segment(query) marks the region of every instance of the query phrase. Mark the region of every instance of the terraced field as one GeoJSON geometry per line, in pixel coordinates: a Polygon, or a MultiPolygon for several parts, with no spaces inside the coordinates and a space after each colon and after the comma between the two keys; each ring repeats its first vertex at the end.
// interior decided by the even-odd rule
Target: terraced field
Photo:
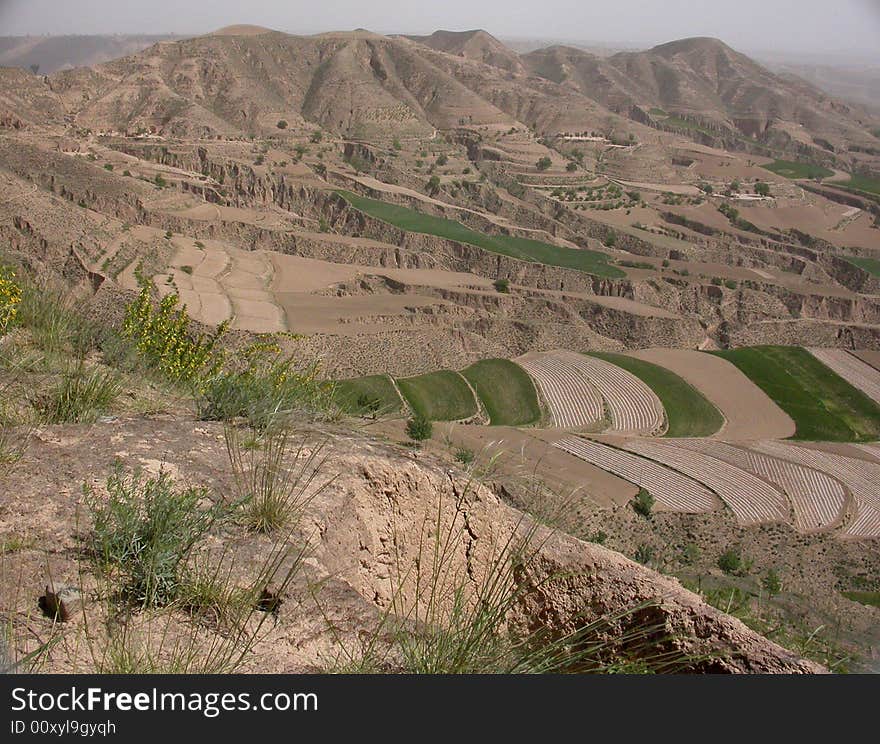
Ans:
{"type": "Polygon", "coordinates": [[[555,442],[554,446],[585,461],[648,490],[655,499],[667,509],[689,513],[710,511],[718,508],[719,503],[710,490],[696,481],[671,469],[646,458],[593,441],[571,436],[555,442]]]}
{"type": "Polygon", "coordinates": [[[528,262],[575,269],[599,276],[620,278],[625,276],[625,272],[610,263],[610,256],[597,251],[563,247],[535,240],[507,235],[490,235],[473,230],[456,221],[434,216],[411,209],[339,190],[339,194],[352,206],[362,212],[406,231],[432,235],[476,246],[492,252],[528,262]]]}
{"type": "Polygon", "coordinates": [[[348,413],[359,415],[374,413],[380,415],[399,412],[402,407],[402,401],[390,377],[386,375],[376,375],[335,382],[334,396],[339,406],[348,413]]]}
{"type": "Polygon", "coordinates": [[[876,403],[880,404],[880,372],[843,349],[809,348],[811,354],[854,387],[861,391],[876,403]]]}
{"type": "Polygon", "coordinates": [[[595,352],[591,352],[590,356],[596,357],[626,370],[644,382],[659,398],[668,418],[668,424],[665,437],[701,437],[710,436],[719,431],[724,424],[724,418],[717,408],[707,400],[705,396],[676,374],[656,364],[623,354],[595,352]]]}
{"type": "Polygon", "coordinates": [[[841,534],[856,537],[880,537],[880,464],[876,465],[864,460],[788,443],[773,441],[755,443],[754,449],[761,452],[834,474],[851,492],[855,502],[855,515],[841,530],[841,534]]]}
{"type": "Polygon", "coordinates": [[[807,532],[836,526],[844,517],[848,491],[839,481],[816,469],[722,442],[711,440],[682,440],[679,444],[684,448],[703,453],[724,461],[754,475],[770,482],[786,493],[793,507],[794,525],[798,531],[807,532]]]}
{"type": "Polygon", "coordinates": [[[534,383],[528,375],[519,365],[504,359],[491,359],[478,362],[461,372],[473,387],[489,416],[491,425],[506,425],[513,426],[535,424],[541,419],[541,410],[534,383]]]}
{"type": "Polygon", "coordinates": [[[400,391],[414,412],[433,421],[453,421],[469,419],[478,413],[477,404],[470,386],[458,372],[443,370],[423,375],[396,380],[400,391]]]}
{"type": "Polygon", "coordinates": [[[780,522],[791,523],[791,510],[785,494],[765,481],[750,473],[714,457],[665,442],[638,440],[631,440],[623,446],[628,450],[667,465],[700,482],[717,494],[729,507],[740,524],[745,525],[780,522]]]}
{"type": "Polygon", "coordinates": [[[855,442],[880,440],[880,405],[831,370],[808,351],[799,347],[759,346],[733,350],[710,352],[733,363],[795,420],[797,440],[855,442]]]}
{"type": "Polygon", "coordinates": [[[616,365],[598,358],[567,351],[555,351],[528,355],[517,360],[534,378],[548,402],[556,425],[563,428],[594,426],[606,416],[610,419],[610,431],[655,435],[664,431],[665,417],[663,406],[656,394],[636,376],[616,365]]]}
{"type": "Polygon", "coordinates": [[[535,381],[549,409],[553,425],[560,428],[601,428],[605,419],[604,401],[596,388],[589,379],[579,368],[568,363],[554,354],[535,354],[519,358],[517,362],[528,372],[535,381]]]}

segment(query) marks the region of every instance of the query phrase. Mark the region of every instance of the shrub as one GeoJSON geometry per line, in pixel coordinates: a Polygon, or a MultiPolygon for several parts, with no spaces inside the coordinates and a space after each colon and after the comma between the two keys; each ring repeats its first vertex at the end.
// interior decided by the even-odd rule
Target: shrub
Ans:
{"type": "Polygon", "coordinates": [[[633,509],[640,515],[650,520],[652,514],[652,510],[655,504],[655,499],[646,489],[640,488],[639,492],[635,498],[631,502],[633,509]]]}
{"type": "Polygon", "coordinates": [[[310,142],[316,144],[322,142],[323,135],[320,130],[314,130],[310,137],[310,142]]]}
{"type": "Polygon", "coordinates": [[[104,502],[89,485],[84,486],[85,501],[92,521],[92,531],[88,539],[88,548],[101,569],[122,580],[121,594],[124,598],[142,607],[160,606],[177,599],[183,568],[195,546],[227,512],[222,505],[203,506],[207,496],[205,490],[196,488],[176,489],[170,476],[164,470],[155,478],[144,479],[139,473],[126,473],[118,464],[106,483],[109,498],[104,502]]]}
{"type": "Polygon", "coordinates": [[[16,323],[22,298],[22,290],[15,279],[17,275],[10,269],[0,265],[0,337],[9,331],[16,323]]]}
{"type": "Polygon", "coordinates": [[[154,308],[149,286],[144,284],[137,299],[128,306],[123,326],[123,335],[134,342],[138,351],[150,365],[174,382],[193,383],[203,376],[219,369],[221,360],[215,349],[216,343],[228,326],[223,322],[213,335],[192,334],[189,329],[190,321],[185,307],[178,307],[179,297],[175,294],[166,295],[154,308]]]}
{"type": "Polygon", "coordinates": [[[509,293],[510,289],[510,281],[506,278],[501,278],[494,281],[493,285],[496,290],[500,293],[509,293]]]}
{"type": "Polygon", "coordinates": [[[436,166],[441,167],[445,166],[448,162],[448,157],[446,154],[442,154],[437,157],[435,162],[436,166]]]}
{"type": "Polygon", "coordinates": [[[766,197],[770,196],[770,188],[768,184],[763,182],[757,182],[755,185],[755,193],[761,196],[766,197]]]}
{"type": "Polygon", "coordinates": [[[105,170],[109,171],[113,171],[115,169],[114,168],[113,164],[108,163],[103,166],[105,170]]]}
{"type": "Polygon", "coordinates": [[[409,419],[406,426],[406,432],[410,439],[416,442],[420,442],[430,439],[433,433],[433,425],[430,420],[420,415],[416,415],[409,419]]]}
{"type": "Polygon", "coordinates": [[[724,573],[732,575],[740,575],[744,572],[745,568],[741,553],[738,548],[730,548],[722,553],[718,558],[717,565],[724,573]]]}
{"type": "Polygon", "coordinates": [[[253,347],[245,352],[245,364],[239,369],[220,369],[203,380],[197,401],[198,414],[204,420],[229,421],[236,418],[245,418],[252,427],[263,430],[283,417],[297,412],[308,414],[326,413],[333,409],[332,394],[317,378],[317,368],[296,369],[291,359],[283,358],[275,351],[253,347]]]}
{"type": "Polygon", "coordinates": [[[615,232],[609,229],[606,234],[604,242],[607,247],[614,247],[617,241],[617,237],[615,232]]]}
{"type": "Polygon", "coordinates": [[[538,171],[544,171],[550,168],[552,164],[552,161],[549,156],[544,156],[538,160],[535,165],[538,171]]]}
{"type": "Polygon", "coordinates": [[[289,125],[287,121],[282,119],[277,122],[277,128],[282,130],[287,129],[289,125]]]}
{"type": "Polygon", "coordinates": [[[154,179],[155,184],[159,189],[164,188],[167,184],[165,180],[161,174],[157,174],[154,179]]]}
{"type": "Polygon", "coordinates": [[[773,596],[779,593],[782,589],[782,583],[778,575],[775,570],[769,569],[762,579],[762,586],[769,596],[773,596]]]}
{"type": "Polygon", "coordinates": [[[736,281],[731,279],[728,279],[724,281],[724,286],[729,289],[733,290],[737,288],[737,286],[738,286],[736,281]]]}
{"type": "Polygon", "coordinates": [[[457,449],[454,455],[456,462],[466,466],[473,464],[475,460],[475,454],[473,450],[465,447],[462,447],[457,449]]]}
{"type": "Polygon", "coordinates": [[[578,164],[574,161],[569,161],[566,166],[566,171],[569,172],[573,172],[577,170],[578,166],[578,164]]]}
{"type": "Polygon", "coordinates": [[[589,542],[596,543],[594,544],[604,545],[608,537],[607,533],[600,529],[595,532],[588,538],[589,542]]]}
{"type": "Polygon", "coordinates": [[[654,557],[654,550],[650,545],[644,544],[640,544],[636,550],[634,557],[636,561],[646,566],[654,557]]]}

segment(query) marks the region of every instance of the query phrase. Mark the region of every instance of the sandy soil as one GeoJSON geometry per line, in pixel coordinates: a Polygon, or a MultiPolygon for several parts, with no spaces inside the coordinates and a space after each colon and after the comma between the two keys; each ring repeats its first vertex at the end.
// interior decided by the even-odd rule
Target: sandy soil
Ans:
{"type": "Polygon", "coordinates": [[[633,356],[662,366],[677,374],[695,387],[717,406],[727,421],[715,437],[728,440],[783,439],[795,434],[795,423],[771,399],[732,364],[716,356],[691,350],[650,349],[629,353],[633,356]]]}
{"type": "Polygon", "coordinates": [[[863,351],[857,351],[853,352],[855,356],[870,365],[876,369],[880,370],[880,351],[874,350],[865,350],[863,351]]]}

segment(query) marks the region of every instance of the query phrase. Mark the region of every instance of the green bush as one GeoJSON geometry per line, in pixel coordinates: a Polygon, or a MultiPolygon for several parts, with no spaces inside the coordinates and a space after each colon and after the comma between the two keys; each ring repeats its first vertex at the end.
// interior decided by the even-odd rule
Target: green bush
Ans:
{"type": "Polygon", "coordinates": [[[433,425],[430,420],[420,415],[415,415],[407,421],[406,432],[410,439],[416,442],[420,442],[430,439],[433,433],[433,425]]]}
{"type": "Polygon", "coordinates": [[[730,548],[722,553],[719,557],[717,563],[718,567],[725,573],[731,575],[742,575],[745,571],[745,565],[740,551],[736,548],[730,548]]]}
{"type": "Polygon", "coordinates": [[[500,293],[509,293],[510,289],[510,281],[506,278],[501,278],[496,280],[493,284],[494,288],[500,293]]]}
{"type": "Polygon", "coordinates": [[[276,354],[259,352],[249,355],[243,368],[234,370],[222,369],[203,380],[197,400],[198,414],[204,420],[230,421],[236,418],[244,418],[253,427],[262,430],[282,418],[295,414],[313,415],[327,412],[333,409],[332,392],[318,380],[316,368],[297,369],[291,359],[284,358],[276,354]]]}
{"type": "Polygon", "coordinates": [[[465,466],[470,465],[475,461],[475,454],[473,450],[465,447],[462,447],[457,449],[454,456],[456,461],[457,462],[465,466]]]}
{"type": "Polygon", "coordinates": [[[762,579],[762,587],[771,597],[777,594],[779,594],[782,589],[782,583],[776,571],[770,568],[762,579]]]}
{"type": "Polygon", "coordinates": [[[634,511],[645,518],[650,519],[652,515],[652,511],[655,504],[655,499],[646,489],[640,488],[639,492],[635,498],[631,502],[634,511]]]}
{"type": "Polygon", "coordinates": [[[287,121],[282,119],[277,122],[277,128],[283,130],[288,128],[288,123],[287,121]]]}
{"type": "Polygon", "coordinates": [[[547,156],[544,156],[536,162],[536,168],[540,171],[544,171],[550,168],[552,164],[551,158],[547,156]]]}
{"type": "Polygon", "coordinates": [[[122,597],[143,607],[154,607],[168,604],[177,598],[184,566],[196,545],[226,513],[225,508],[217,505],[203,506],[208,497],[204,489],[190,488],[178,490],[167,472],[160,472],[156,478],[145,479],[138,473],[127,473],[118,465],[105,484],[109,497],[106,501],[96,494],[90,486],[84,486],[85,501],[92,521],[92,530],[87,540],[90,552],[101,569],[120,581],[122,597]]]}

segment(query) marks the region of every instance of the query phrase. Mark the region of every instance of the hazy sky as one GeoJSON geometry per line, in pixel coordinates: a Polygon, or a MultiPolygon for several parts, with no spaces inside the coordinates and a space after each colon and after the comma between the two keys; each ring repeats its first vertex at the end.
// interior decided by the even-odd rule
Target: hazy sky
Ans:
{"type": "Polygon", "coordinates": [[[433,3],[384,0],[326,0],[322,2],[295,0],[136,0],[0,0],[0,35],[94,33],[201,33],[234,23],[259,24],[297,34],[362,27],[382,33],[425,33],[440,28],[456,30],[483,28],[497,36],[564,39],[605,42],[625,46],[645,46],[687,36],[716,36],[744,50],[860,53],[880,57],[880,0],[536,0],[526,3],[504,0],[439,0],[433,3]]]}

